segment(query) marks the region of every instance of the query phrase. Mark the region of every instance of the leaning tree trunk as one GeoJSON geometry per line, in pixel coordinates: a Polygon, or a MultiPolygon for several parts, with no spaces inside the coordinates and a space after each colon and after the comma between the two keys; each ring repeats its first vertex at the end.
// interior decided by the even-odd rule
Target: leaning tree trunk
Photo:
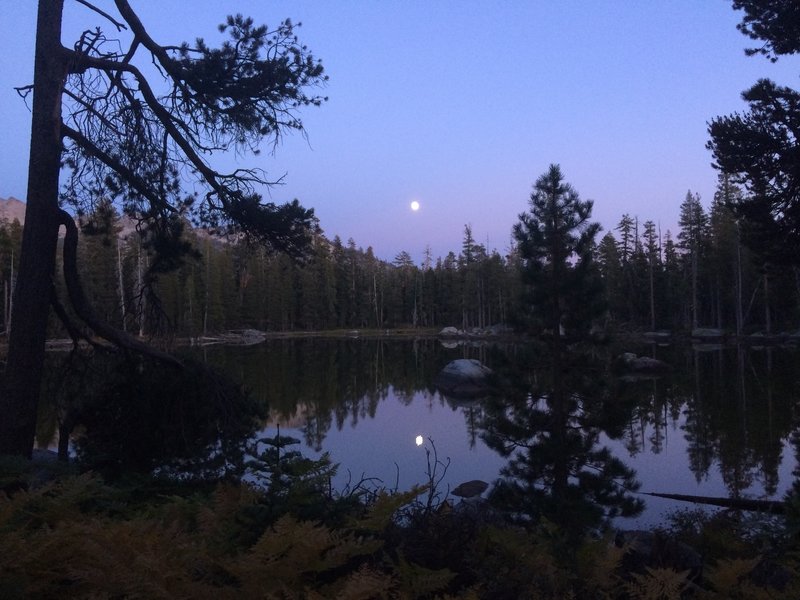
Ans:
{"type": "Polygon", "coordinates": [[[58,191],[61,149],[60,122],[62,88],[66,71],[61,52],[61,21],[63,0],[40,0],[38,9],[34,75],[30,156],[25,220],[17,283],[15,287],[8,354],[0,399],[0,453],[31,457],[45,354],[45,340],[58,235],[58,191]]]}

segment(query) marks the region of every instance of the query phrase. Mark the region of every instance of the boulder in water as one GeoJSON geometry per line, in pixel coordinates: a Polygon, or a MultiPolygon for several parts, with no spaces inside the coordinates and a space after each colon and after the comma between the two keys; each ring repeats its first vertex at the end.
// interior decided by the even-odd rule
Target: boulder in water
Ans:
{"type": "Polygon", "coordinates": [[[618,357],[616,363],[617,369],[623,373],[644,374],[660,374],[670,371],[670,365],[660,360],[654,358],[639,356],[633,353],[624,353],[618,357]]]}
{"type": "Polygon", "coordinates": [[[451,492],[452,495],[463,498],[470,498],[481,495],[488,487],[488,483],[480,480],[472,480],[460,484],[454,488],[451,492]]]}
{"type": "Polygon", "coordinates": [[[459,397],[467,397],[485,395],[490,389],[489,379],[492,374],[491,370],[476,359],[458,359],[448,363],[434,379],[434,385],[446,394],[459,397]]]}

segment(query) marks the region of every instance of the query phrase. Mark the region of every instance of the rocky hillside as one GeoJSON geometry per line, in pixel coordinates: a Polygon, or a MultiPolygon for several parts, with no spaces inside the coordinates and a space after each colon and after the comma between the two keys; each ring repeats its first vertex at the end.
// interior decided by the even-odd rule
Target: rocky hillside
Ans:
{"type": "Polygon", "coordinates": [[[12,223],[15,219],[24,224],[25,207],[26,209],[25,203],[18,199],[13,197],[6,199],[0,198],[0,221],[4,220],[10,223],[12,223]]]}

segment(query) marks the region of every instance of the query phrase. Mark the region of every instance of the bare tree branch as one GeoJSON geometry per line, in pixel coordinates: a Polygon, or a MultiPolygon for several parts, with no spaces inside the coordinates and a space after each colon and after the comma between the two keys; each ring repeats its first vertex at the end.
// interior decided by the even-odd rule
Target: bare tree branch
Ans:
{"type": "Polygon", "coordinates": [[[159,101],[143,74],[133,65],[91,56],[76,56],[75,61],[79,68],[92,67],[114,72],[128,72],[136,78],[141,93],[147,105],[157,118],[173,140],[184,153],[192,165],[221,198],[227,198],[229,194],[218,179],[227,177],[214,170],[196,153],[195,149],[178,129],[172,116],[159,101]]]}
{"type": "Polygon", "coordinates": [[[122,163],[101,150],[82,134],[66,125],[62,124],[62,133],[73,141],[87,154],[98,160],[121,175],[129,185],[154,205],[168,212],[177,213],[177,209],[163,199],[154,194],[148,185],[122,163]]]}
{"type": "Polygon", "coordinates": [[[85,6],[91,10],[99,14],[108,20],[116,27],[118,31],[127,30],[126,25],[116,20],[110,15],[92,4],[86,0],[75,0],[79,3],[85,6]]]}
{"type": "Polygon", "coordinates": [[[154,41],[145,28],[138,16],[130,6],[127,0],[115,0],[115,4],[121,15],[130,26],[132,32],[137,40],[141,42],[157,59],[166,72],[175,77],[173,62],[163,47],[154,41]]]}
{"type": "Polygon", "coordinates": [[[91,113],[101,121],[102,123],[116,134],[120,135],[119,131],[115,125],[91,105],[78,96],[66,88],[63,93],[74,100],[74,101],[83,106],[91,113]]]}

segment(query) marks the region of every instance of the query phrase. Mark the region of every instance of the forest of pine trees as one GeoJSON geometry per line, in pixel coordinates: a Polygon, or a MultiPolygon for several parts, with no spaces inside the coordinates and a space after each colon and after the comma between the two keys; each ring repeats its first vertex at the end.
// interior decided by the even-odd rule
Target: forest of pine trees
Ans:
{"type": "MultiPolygon", "coordinates": [[[[309,256],[301,263],[242,241],[218,239],[202,231],[187,229],[185,236],[194,248],[175,269],[152,269],[153,254],[145,239],[122,223],[111,208],[82,221],[81,251],[84,284],[97,312],[109,322],[132,333],[147,336],[201,336],[232,329],[251,328],[267,331],[303,331],[351,328],[445,327],[481,328],[500,323],[513,324],[521,313],[522,291],[519,250],[513,246],[502,254],[476,242],[471,225],[465,225],[461,250],[436,259],[426,247],[421,264],[415,264],[408,252],[400,252],[391,262],[377,258],[371,248],[363,249],[353,240],[327,239],[321,232],[316,235],[309,256]]],[[[722,175],[709,207],[689,191],[679,208],[678,232],[662,231],[655,222],[625,213],[613,229],[600,235],[594,251],[602,277],[607,310],[597,325],[618,330],[687,332],[697,328],[717,328],[736,333],[795,331],[800,323],[800,271],[770,262],[767,254],[752,251],[754,234],[744,222],[738,223],[726,206],[742,192],[722,175]]],[[[5,330],[21,234],[20,224],[0,222],[0,322],[5,330]]],[[[53,318],[51,335],[64,335],[53,318]]]]}

